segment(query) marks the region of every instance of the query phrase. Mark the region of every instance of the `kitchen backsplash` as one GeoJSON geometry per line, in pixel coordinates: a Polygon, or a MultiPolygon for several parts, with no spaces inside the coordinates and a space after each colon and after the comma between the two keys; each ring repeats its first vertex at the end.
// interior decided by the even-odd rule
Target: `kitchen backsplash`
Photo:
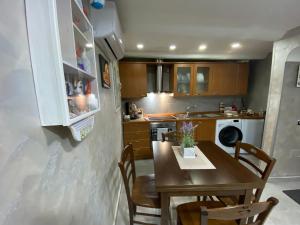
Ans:
{"type": "MultiPolygon", "coordinates": [[[[242,105],[242,97],[238,96],[232,97],[178,97],[170,96],[170,94],[163,93],[157,94],[151,93],[146,97],[141,99],[135,100],[131,100],[136,104],[138,108],[143,108],[145,113],[149,114],[156,113],[180,112],[184,112],[187,106],[197,105],[197,109],[191,109],[191,111],[219,111],[219,103],[222,102],[227,106],[231,106],[234,102],[239,109],[242,105]]],[[[124,110],[125,107],[125,102],[127,101],[122,101],[122,106],[124,110]]]]}

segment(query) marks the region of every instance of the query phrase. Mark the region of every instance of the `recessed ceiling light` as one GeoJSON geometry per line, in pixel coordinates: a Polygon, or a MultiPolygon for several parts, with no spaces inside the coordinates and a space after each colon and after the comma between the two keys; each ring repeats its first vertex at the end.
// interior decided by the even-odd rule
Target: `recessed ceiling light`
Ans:
{"type": "Polygon", "coordinates": [[[169,46],[170,51],[171,50],[175,50],[176,49],[176,45],[173,45],[173,44],[169,46]]]}
{"type": "Polygon", "coordinates": [[[207,45],[203,44],[201,44],[200,46],[199,44],[198,50],[203,51],[207,49],[207,45]]]}
{"type": "Polygon", "coordinates": [[[140,50],[144,48],[144,45],[140,43],[141,44],[137,44],[137,48],[140,50]]]}
{"type": "Polygon", "coordinates": [[[241,44],[237,42],[234,43],[233,44],[232,42],[231,47],[237,49],[235,48],[240,48],[241,46],[241,44]]]}
{"type": "Polygon", "coordinates": [[[86,48],[93,48],[93,43],[86,43],[86,48]]]}

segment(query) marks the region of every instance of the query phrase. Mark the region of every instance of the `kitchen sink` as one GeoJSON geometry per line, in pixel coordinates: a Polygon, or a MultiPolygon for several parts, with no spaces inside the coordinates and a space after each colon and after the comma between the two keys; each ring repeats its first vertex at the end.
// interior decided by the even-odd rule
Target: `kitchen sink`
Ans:
{"type": "Polygon", "coordinates": [[[220,114],[209,113],[207,114],[188,114],[190,115],[184,114],[177,114],[176,117],[178,119],[188,119],[203,118],[210,118],[223,116],[220,114]]]}

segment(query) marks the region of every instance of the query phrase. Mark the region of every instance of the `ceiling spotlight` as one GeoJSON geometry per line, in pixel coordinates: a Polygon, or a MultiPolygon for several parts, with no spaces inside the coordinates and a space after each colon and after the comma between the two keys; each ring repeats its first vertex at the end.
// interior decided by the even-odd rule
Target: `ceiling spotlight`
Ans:
{"type": "Polygon", "coordinates": [[[234,49],[242,47],[241,46],[241,44],[237,42],[231,44],[231,48],[235,48],[234,49]]]}
{"type": "Polygon", "coordinates": [[[174,50],[176,49],[176,45],[171,45],[170,44],[169,49],[173,51],[174,50]]]}
{"type": "Polygon", "coordinates": [[[199,51],[203,51],[207,49],[207,45],[203,44],[201,44],[198,48],[199,51]]]}
{"type": "Polygon", "coordinates": [[[86,43],[86,48],[93,48],[93,43],[86,43]]]}
{"type": "Polygon", "coordinates": [[[142,44],[137,44],[137,48],[140,50],[144,48],[144,45],[142,44]]]}

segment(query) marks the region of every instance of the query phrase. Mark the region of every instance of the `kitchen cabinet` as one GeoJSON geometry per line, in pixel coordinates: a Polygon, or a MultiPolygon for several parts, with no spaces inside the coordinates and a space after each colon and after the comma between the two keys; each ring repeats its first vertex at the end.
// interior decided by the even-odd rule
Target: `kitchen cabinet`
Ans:
{"type": "Polygon", "coordinates": [[[237,88],[238,68],[238,64],[234,63],[219,63],[214,66],[213,78],[212,80],[211,87],[212,95],[233,95],[237,94],[237,88]]]}
{"type": "Polygon", "coordinates": [[[194,73],[192,79],[192,92],[194,96],[197,95],[210,95],[211,93],[211,87],[212,77],[213,65],[207,64],[195,64],[194,67],[194,73]]]}
{"type": "Polygon", "coordinates": [[[212,65],[208,64],[174,64],[174,96],[189,96],[206,95],[210,95],[210,84],[212,80],[212,65]]]}
{"type": "Polygon", "coordinates": [[[192,91],[193,87],[192,82],[192,72],[194,75],[193,69],[194,69],[193,65],[189,64],[175,64],[174,67],[174,95],[177,96],[188,96],[192,95],[192,91]]]}
{"type": "Polygon", "coordinates": [[[248,80],[249,68],[249,64],[247,63],[219,63],[214,66],[213,75],[211,86],[211,94],[214,95],[220,96],[233,95],[247,95],[248,80]]]}
{"type": "Polygon", "coordinates": [[[249,67],[249,63],[239,63],[238,65],[238,69],[237,86],[237,95],[246,95],[248,90],[248,85],[249,67]]]}
{"type": "Polygon", "coordinates": [[[198,124],[198,126],[195,130],[195,140],[198,141],[210,141],[214,142],[215,140],[215,134],[216,124],[216,120],[212,119],[205,119],[201,120],[193,121],[193,124],[196,125],[198,124]]]}
{"type": "Polygon", "coordinates": [[[128,122],[123,124],[123,135],[124,145],[131,143],[133,147],[135,160],[136,159],[148,159],[153,157],[150,136],[150,124],[148,123],[132,123],[128,122]]]}
{"type": "MultiPolygon", "coordinates": [[[[216,119],[202,119],[200,120],[190,120],[186,122],[192,122],[194,127],[195,126],[198,125],[195,129],[194,134],[195,141],[201,141],[205,140],[206,141],[210,141],[214,142],[215,140],[215,139],[216,119]]],[[[183,121],[181,121],[176,123],[177,134],[180,138],[181,134],[181,129],[183,121]]]]}
{"type": "Polygon", "coordinates": [[[137,98],[146,97],[147,95],[147,64],[143,63],[119,62],[119,70],[121,86],[121,97],[124,98],[137,98]]]}
{"type": "Polygon", "coordinates": [[[46,0],[42,1],[30,0],[25,1],[30,52],[36,93],[38,103],[40,118],[42,126],[51,126],[58,125],[69,126],[74,124],[81,120],[88,118],[100,110],[99,93],[97,77],[96,61],[93,28],[83,11],[75,0],[46,0]]]}
{"type": "Polygon", "coordinates": [[[248,79],[249,67],[249,63],[239,63],[217,62],[212,63],[178,64],[174,64],[174,96],[222,96],[239,95],[243,95],[247,94],[248,79]]]}

